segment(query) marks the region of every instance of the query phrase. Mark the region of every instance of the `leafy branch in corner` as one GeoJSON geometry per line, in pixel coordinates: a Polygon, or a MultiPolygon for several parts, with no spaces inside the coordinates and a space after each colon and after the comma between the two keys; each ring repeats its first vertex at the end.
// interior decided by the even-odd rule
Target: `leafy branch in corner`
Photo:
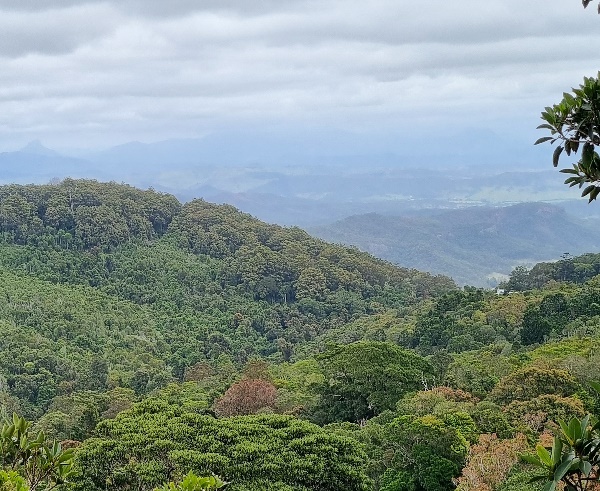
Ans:
{"type": "Polygon", "coordinates": [[[553,164],[556,168],[563,152],[569,155],[578,153],[581,148],[581,159],[570,168],[563,169],[559,172],[571,174],[565,181],[570,187],[577,185],[581,188],[586,184],[581,196],[588,196],[590,202],[596,199],[600,192],[600,157],[595,150],[596,146],[600,145],[600,71],[596,78],[585,77],[583,83],[577,88],[573,88],[571,93],[563,92],[563,100],[551,107],[546,107],[540,117],[545,121],[537,128],[549,130],[551,135],[540,138],[535,142],[535,145],[549,141],[553,144],[559,142],[553,153],[553,164]]]}

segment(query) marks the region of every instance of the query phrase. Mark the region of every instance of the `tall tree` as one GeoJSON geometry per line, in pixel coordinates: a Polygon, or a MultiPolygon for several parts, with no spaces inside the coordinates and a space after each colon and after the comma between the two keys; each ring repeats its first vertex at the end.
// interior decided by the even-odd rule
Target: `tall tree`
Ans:
{"type": "Polygon", "coordinates": [[[317,358],[325,380],[321,387],[318,419],[325,422],[344,421],[358,421],[370,418],[386,410],[393,410],[397,402],[406,393],[419,390],[432,374],[432,367],[425,359],[414,353],[392,344],[383,342],[359,342],[348,345],[333,347],[317,358]]]}

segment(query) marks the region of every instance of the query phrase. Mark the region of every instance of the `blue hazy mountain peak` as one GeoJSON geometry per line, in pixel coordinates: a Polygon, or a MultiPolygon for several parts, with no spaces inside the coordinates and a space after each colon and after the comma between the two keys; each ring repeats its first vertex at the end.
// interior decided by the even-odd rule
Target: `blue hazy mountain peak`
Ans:
{"type": "Polygon", "coordinates": [[[19,150],[19,152],[37,155],[50,156],[59,156],[58,152],[55,151],[43,145],[40,140],[33,140],[19,150]]]}

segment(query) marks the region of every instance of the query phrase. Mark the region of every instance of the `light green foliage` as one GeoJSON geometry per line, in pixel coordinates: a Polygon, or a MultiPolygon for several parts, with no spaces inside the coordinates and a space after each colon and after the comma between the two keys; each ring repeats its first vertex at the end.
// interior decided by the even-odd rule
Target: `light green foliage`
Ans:
{"type": "Polygon", "coordinates": [[[528,414],[536,414],[543,415],[549,421],[556,421],[560,419],[569,421],[573,416],[582,417],[585,413],[582,401],[575,397],[562,397],[552,394],[544,394],[544,395],[536,397],[527,401],[513,401],[505,409],[506,414],[515,422],[524,420],[528,414]]]}
{"type": "Polygon", "coordinates": [[[50,404],[47,411],[35,424],[35,428],[43,431],[50,437],[61,440],[74,440],[81,441],[90,435],[97,424],[102,418],[113,417],[118,411],[128,408],[135,399],[135,395],[131,389],[118,388],[104,393],[92,391],[78,391],[65,395],[56,395],[50,404]]]}
{"type": "Polygon", "coordinates": [[[187,411],[200,411],[208,409],[210,405],[209,397],[199,384],[195,382],[186,382],[182,383],[172,383],[161,389],[157,390],[152,394],[152,398],[164,401],[171,405],[176,405],[187,411]]]}
{"type": "Polygon", "coordinates": [[[29,487],[27,485],[25,481],[17,472],[9,470],[10,471],[0,470],[0,491],[29,491],[29,487]]]}
{"type": "Polygon", "coordinates": [[[323,351],[326,346],[334,344],[348,344],[359,341],[385,341],[404,346],[408,346],[414,327],[415,318],[418,314],[418,308],[410,306],[399,309],[389,310],[382,304],[378,302],[373,302],[370,306],[372,313],[368,316],[362,317],[342,326],[328,330],[310,342],[296,350],[297,356],[302,357],[315,356],[323,351]]]}
{"type": "Polygon", "coordinates": [[[31,423],[13,413],[12,421],[3,421],[0,430],[0,467],[5,471],[0,478],[4,480],[2,486],[9,490],[19,491],[24,488],[32,491],[52,489],[65,483],[72,476],[73,449],[63,450],[60,443],[48,440],[43,432],[33,434],[30,430],[31,423]],[[19,479],[13,472],[20,474],[23,479],[19,479]]]}
{"type": "Polygon", "coordinates": [[[505,413],[515,426],[538,433],[545,429],[548,422],[556,421],[560,419],[569,420],[573,417],[582,417],[585,413],[582,402],[578,398],[570,397],[562,397],[551,394],[546,394],[531,399],[527,401],[512,401],[505,409],[505,413]]]}
{"type": "Polygon", "coordinates": [[[177,483],[171,482],[161,487],[155,489],[154,491],[208,491],[217,490],[223,488],[226,484],[218,476],[200,477],[196,476],[191,470],[183,479],[181,482],[177,483]]]}
{"type": "Polygon", "coordinates": [[[477,398],[470,394],[461,390],[453,389],[449,387],[439,386],[429,390],[421,391],[403,398],[397,403],[397,412],[401,414],[412,414],[421,416],[438,412],[441,414],[445,412],[450,408],[461,411],[469,411],[478,402],[477,398]]]}
{"type": "Polygon", "coordinates": [[[572,357],[578,357],[590,358],[600,347],[600,340],[588,338],[576,338],[574,339],[566,339],[555,342],[550,342],[538,347],[528,353],[529,359],[533,362],[546,363],[555,365],[564,363],[572,357]]]}
{"type": "Polygon", "coordinates": [[[163,341],[156,329],[156,323],[146,310],[129,302],[114,298],[88,287],[57,285],[0,270],[0,336],[4,340],[0,347],[0,373],[7,378],[10,394],[18,398],[21,411],[28,417],[38,417],[48,408],[54,398],[73,391],[106,390],[110,376],[120,377],[122,385],[129,385],[139,367],[148,367],[149,383],[155,383],[156,378],[164,369],[164,363],[153,354],[163,341]],[[110,361],[112,373],[107,369],[110,361]]]}
{"type": "Polygon", "coordinates": [[[325,382],[320,389],[320,401],[314,418],[323,422],[346,421],[357,421],[370,418],[386,410],[393,409],[400,398],[407,393],[419,390],[431,375],[432,369],[428,362],[414,353],[389,343],[379,342],[359,342],[348,345],[332,347],[317,358],[321,370],[325,378],[325,382]]]}
{"type": "Polygon", "coordinates": [[[289,416],[263,415],[216,419],[209,415],[185,411],[178,405],[171,405],[159,399],[151,398],[118,415],[115,419],[102,422],[97,429],[98,437],[87,440],[78,451],[74,491],[119,490],[128,487],[141,490],[149,490],[163,483],[172,472],[181,475],[191,469],[198,477],[215,474],[232,483],[228,488],[234,491],[253,489],[271,489],[281,491],[289,488],[306,490],[341,491],[368,490],[369,481],[365,473],[365,456],[356,441],[341,437],[310,423],[289,416]]]}
{"type": "Polygon", "coordinates": [[[477,399],[465,392],[444,387],[439,387],[431,390],[419,392],[409,397],[404,398],[397,404],[397,413],[401,415],[412,415],[422,417],[431,415],[441,420],[444,424],[457,430],[470,443],[475,443],[479,437],[479,432],[473,419],[470,414],[474,409],[477,399]]]}
{"type": "MultiPolygon", "coordinates": [[[[552,143],[559,142],[553,154],[553,166],[558,166],[560,157],[563,151],[568,155],[577,154],[581,146],[581,159],[570,168],[562,169],[561,172],[571,175],[564,181],[571,186],[587,186],[583,191],[582,196],[589,196],[589,202],[596,199],[600,191],[600,187],[595,185],[600,179],[600,157],[594,148],[600,144],[600,72],[597,77],[585,77],[583,83],[577,88],[573,88],[571,93],[564,92],[562,101],[550,107],[546,107],[541,116],[545,122],[537,128],[549,130],[551,135],[537,140],[536,144],[548,141],[552,143]]],[[[584,0],[584,7],[588,4],[590,0],[584,0]]]]}

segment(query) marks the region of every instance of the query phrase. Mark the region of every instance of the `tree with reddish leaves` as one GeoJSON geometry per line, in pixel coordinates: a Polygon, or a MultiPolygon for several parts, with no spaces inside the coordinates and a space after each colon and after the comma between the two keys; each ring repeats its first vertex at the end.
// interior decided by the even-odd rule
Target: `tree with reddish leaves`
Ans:
{"type": "Polygon", "coordinates": [[[519,456],[529,447],[526,437],[520,433],[511,439],[500,439],[495,435],[481,434],[478,444],[472,446],[469,450],[468,461],[462,471],[462,475],[458,480],[457,491],[491,491],[499,486],[505,479],[515,464],[519,461],[519,456]]]}
{"type": "Polygon", "coordinates": [[[220,399],[215,402],[214,407],[215,413],[220,417],[225,417],[243,415],[256,414],[261,410],[274,408],[277,396],[277,388],[270,382],[263,379],[242,379],[231,386],[220,399]]]}

